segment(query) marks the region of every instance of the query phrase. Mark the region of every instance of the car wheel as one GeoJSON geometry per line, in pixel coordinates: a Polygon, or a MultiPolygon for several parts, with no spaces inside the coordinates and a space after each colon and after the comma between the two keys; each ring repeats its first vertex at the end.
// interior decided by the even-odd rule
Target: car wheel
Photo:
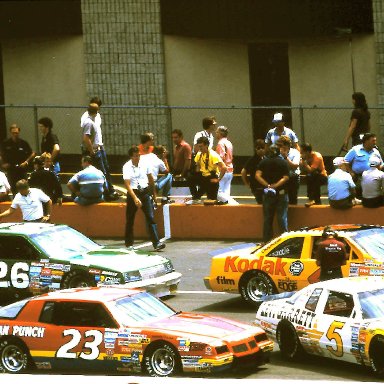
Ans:
{"type": "Polygon", "coordinates": [[[372,369],[376,375],[382,378],[384,377],[384,337],[380,335],[378,335],[372,340],[370,345],[369,352],[370,360],[372,369]]]}
{"type": "Polygon", "coordinates": [[[281,353],[285,358],[290,359],[295,359],[301,356],[304,351],[298,337],[295,329],[293,325],[287,321],[285,321],[280,323],[277,329],[277,333],[276,337],[278,342],[281,353]]]}
{"type": "Polygon", "coordinates": [[[31,359],[29,354],[25,346],[20,342],[16,340],[4,340],[0,342],[0,368],[6,373],[18,373],[25,372],[29,368],[31,363],[31,359]]]}
{"type": "Polygon", "coordinates": [[[270,278],[263,272],[257,270],[253,270],[243,275],[239,283],[240,293],[242,297],[246,302],[259,305],[263,301],[262,297],[267,295],[271,295],[277,292],[274,284],[270,278]]]}
{"type": "Polygon", "coordinates": [[[64,278],[62,284],[63,288],[72,288],[85,287],[89,287],[96,286],[95,281],[88,275],[82,272],[78,271],[72,271],[67,274],[64,278]]]}
{"type": "Polygon", "coordinates": [[[172,376],[179,372],[181,368],[181,364],[179,355],[171,345],[167,343],[160,343],[152,346],[149,346],[145,354],[144,360],[145,364],[145,368],[147,372],[150,376],[157,377],[161,377],[172,376]]]}

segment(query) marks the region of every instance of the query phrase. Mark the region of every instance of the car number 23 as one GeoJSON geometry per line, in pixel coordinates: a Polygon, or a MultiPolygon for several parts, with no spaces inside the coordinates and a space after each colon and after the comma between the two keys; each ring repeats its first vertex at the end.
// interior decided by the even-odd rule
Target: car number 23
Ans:
{"type": "Polygon", "coordinates": [[[17,262],[10,266],[4,262],[0,262],[0,288],[6,288],[11,286],[18,289],[26,289],[29,285],[29,276],[27,272],[29,271],[29,265],[24,262],[17,262]],[[9,273],[9,279],[7,277],[9,273]]]}
{"type": "Polygon", "coordinates": [[[88,330],[84,332],[85,338],[89,338],[90,340],[84,342],[81,349],[83,350],[81,353],[72,352],[72,350],[80,345],[82,337],[80,332],[76,329],[67,329],[63,331],[63,336],[70,336],[71,338],[67,343],[63,345],[57,350],[56,357],[61,358],[74,359],[78,357],[85,360],[94,360],[98,358],[100,353],[99,346],[103,340],[103,335],[101,331],[95,330],[88,330]],[[84,352],[84,350],[87,350],[90,352],[84,352]]]}

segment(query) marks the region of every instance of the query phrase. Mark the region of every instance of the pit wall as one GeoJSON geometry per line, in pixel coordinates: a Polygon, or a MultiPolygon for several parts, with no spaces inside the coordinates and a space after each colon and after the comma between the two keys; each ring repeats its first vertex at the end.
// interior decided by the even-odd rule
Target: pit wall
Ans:
{"type": "MultiPolygon", "coordinates": [[[[175,239],[262,239],[263,219],[262,205],[214,206],[207,206],[199,205],[189,206],[178,204],[173,204],[168,206],[158,208],[155,212],[160,237],[166,236],[175,239]]],[[[125,204],[113,203],[105,203],[84,207],[71,203],[64,203],[62,206],[54,205],[51,217],[52,222],[66,224],[71,226],[90,237],[97,238],[123,238],[125,227],[125,204]]],[[[327,205],[307,208],[302,206],[290,206],[288,215],[289,229],[296,229],[307,226],[334,224],[346,224],[351,223],[384,225],[384,208],[369,209],[360,206],[344,211],[339,211],[331,208],[327,205]]],[[[134,232],[137,239],[147,239],[144,214],[139,210],[136,216],[134,232]]],[[[19,210],[11,216],[3,218],[2,222],[22,221],[19,210]]],[[[0,211],[2,212],[9,207],[10,203],[0,203],[0,211]]],[[[277,227],[275,233],[278,234],[277,227]]]]}

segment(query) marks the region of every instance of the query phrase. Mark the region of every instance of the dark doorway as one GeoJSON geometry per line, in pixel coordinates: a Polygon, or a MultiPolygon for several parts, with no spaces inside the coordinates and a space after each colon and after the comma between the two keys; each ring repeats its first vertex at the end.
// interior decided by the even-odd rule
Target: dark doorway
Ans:
{"type": "MultiPolygon", "coordinates": [[[[261,44],[253,43],[248,45],[248,50],[251,92],[251,101],[253,106],[291,106],[290,87],[288,51],[288,44],[261,44]]],[[[255,140],[260,138],[264,139],[267,131],[273,127],[272,120],[274,112],[283,112],[287,126],[291,125],[291,109],[275,108],[277,109],[253,109],[253,131],[255,140]]]]}

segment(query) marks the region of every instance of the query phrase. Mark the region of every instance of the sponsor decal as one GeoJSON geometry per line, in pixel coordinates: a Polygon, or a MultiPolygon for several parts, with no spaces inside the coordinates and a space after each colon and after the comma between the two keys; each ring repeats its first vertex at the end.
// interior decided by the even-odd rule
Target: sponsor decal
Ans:
{"type": "Polygon", "coordinates": [[[48,268],[62,271],[64,266],[63,264],[48,264],[47,267],[48,268]]]}
{"type": "Polygon", "coordinates": [[[107,284],[120,284],[120,278],[116,277],[106,276],[101,276],[100,280],[104,283],[107,284]]]}
{"type": "Polygon", "coordinates": [[[114,349],[106,349],[106,354],[110,356],[110,355],[114,355],[115,352],[114,349]]]}
{"type": "Polygon", "coordinates": [[[178,339],[179,344],[178,346],[178,350],[181,351],[190,351],[190,340],[186,339],[178,339]]]}
{"type": "Polygon", "coordinates": [[[64,275],[64,272],[61,270],[52,270],[51,273],[53,276],[60,276],[60,277],[64,275]]]}
{"type": "Polygon", "coordinates": [[[285,277],[286,273],[285,269],[287,262],[282,262],[281,259],[273,260],[265,259],[263,255],[258,259],[251,260],[238,257],[240,256],[227,256],[225,260],[224,268],[224,272],[239,272],[243,273],[249,270],[257,269],[265,272],[271,275],[280,275],[285,277]]]}
{"type": "Polygon", "coordinates": [[[118,360],[118,357],[114,356],[103,356],[103,360],[116,361],[118,360]]]}
{"type": "Polygon", "coordinates": [[[36,367],[39,369],[52,369],[51,364],[50,362],[35,362],[36,367]]]}
{"type": "Polygon", "coordinates": [[[284,248],[280,249],[273,252],[268,256],[277,257],[283,257],[289,254],[290,252],[289,246],[284,248]]]}
{"type": "Polygon", "coordinates": [[[109,271],[102,271],[101,274],[104,275],[108,276],[112,276],[114,277],[118,275],[118,273],[109,271]]]}
{"type": "Polygon", "coordinates": [[[217,276],[216,279],[217,284],[222,285],[235,285],[235,281],[233,279],[229,279],[224,276],[217,276]]]}
{"type": "Polygon", "coordinates": [[[52,271],[50,270],[52,269],[44,268],[41,270],[41,275],[44,276],[50,276],[52,271]]]}
{"type": "Polygon", "coordinates": [[[304,268],[304,264],[300,261],[299,260],[295,261],[290,265],[289,270],[291,274],[291,275],[296,276],[300,276],[300,275],[304,268]]]}
{"type": "Polygon", "coordinates": [[[30,274],[39,274],[41,272],[42,268],[43,267],[33,266],[31,264],[30,271],[29,269],[30,274]]]}
{"type": "Polygon", "coordinates": [[[278,288],[282,290],[290,292],[292,291],[296,291],[297,289],[297,281],[291,280],[287,277],[286,279],[282,279],[278,280],[278,288]]]}
{"type": "Polygon", "coordinates": [[[106,349],[111,349],[115,347],[115,343],[106,343],[104,344],[106,349]]]}
{"type": "Polygon", "coordinates": [[[12,331],[12,335],[22,337],[44,338],[45,327],[28,326],[20,326],[14,325],[12,331]]]}
{"type": "Polygon", "coordinates": [[[90,268],[88,271],[89,273],[94,274],[100,274],[101,272],[101,271],[96,269],[90,268]]]}

